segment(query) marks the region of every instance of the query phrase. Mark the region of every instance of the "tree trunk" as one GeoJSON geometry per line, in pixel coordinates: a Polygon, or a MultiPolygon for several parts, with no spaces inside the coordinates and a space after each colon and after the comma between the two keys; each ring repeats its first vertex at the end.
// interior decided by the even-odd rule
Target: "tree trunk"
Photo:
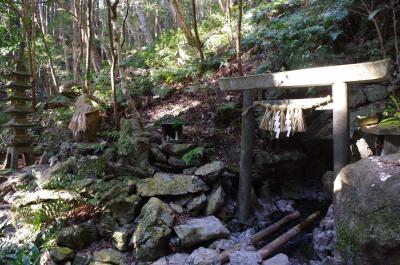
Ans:
{"type": "Polygon", "coordinates": [[[226,2],[226,12],[228,27],[228,33],[229,47],[231,47],[231,44],[233,40],[233,33],[232,24],[231,7],[231,2],[232,1],[228,0],[226,2]]]}
{"type": "Polygon", "coordinates": [[[80,80],[81,76],[81,65],[83,57],[83,39],[82,24],[82,20],[81,1],[79,0],[74,0],[74,14],[76,18],[75,26],[77,31],[79,32],[79,36],[74,31],[75,35],[75,41],[76,45],[74,45],[74,47],[78,46],[79,43],[79,53],[77,54],[74,53],[75,60],[74,67],[74,77],[75,81],[76,81],[80,80]]]}
{"type": "Polygon", "coordinates": [[[85,85],[86,93],[90,94],[90,87],[91,67],[91,61],[92,55],[91,57],[92,52],[91,51],[93,44],[92,20],[92,12],[93,0],[87,0],[87,25],[86,34],[87,32],[86,52],[85,73],[85,85]]]}
{"type": "Polygon", "coordinates": [[[61,28],[60,31],[60,37],[62,42],[63,48],[64,58],[66,70],[70,71],[69,57],[68,50],[69,49],[67,43],[63,28],[62,30],[61,28]]]}
{"type": "Polygon", "coordinates": [[[40,18],[37,22],[40,30],[40,34],[43,42],[46,54],[48,56],[50,71],[54,87],[54,89],[50,89],[52,95],[57,94],[58,90],[58,83],[55,71],[54,69],[53,58],[48,45],[47,40],[46,42],[44,27],[43,22],[40,18]]]}
{"type": "Polygon", "coordinates": [[[179,5],[177,1],[178,0],[171,0],[171,3],[173,7],[176,14],[176,17],[181,28],[187,40],[190,45],[194,45],[195,43],[192,33],[189,28],[182,13],[179,5]]]}
{"type": "Polygon", "coordinates": [[[142,30],[144,35],[146,44],[149,45],[153,43],[154,41],[154,39],[149,27],[147,19],[143,10],[137,3],[134,3],[134,9],[139,21],[141,26],[141,30],[142,30]]]}
{"type": "Polygon", "coordinates": [[[112,31],[117,34],[113,34],[113,42],[116,46],[117,55],[116,53],[117,58],[117,62],[120,76],[120,87],[123,94],[126,100],[128,105],[128,109],[133,118],[137,120],[138,124],[143,126],[143,122],[140,114],[137,110],[134,102],[127,89],[125,82],[126,78],[125,75],[125,71],[123,67],[122,60],[122,54],[120,42],[120,39],[117,21],[118,15],[117,7],[120,0],[115,0],[114,3],[111,3],[111,0],[107,0],[108,7],[110,8],[111,25],[112,31]]]}
{"type": "Polygon", "coordinates": [[[197,50],[198,50],[201,61],[202,66],[201,69],[203,69],[204,57],[203,51],[202,48],[202,43],[201,43],[198,31],[197,23],[197,19],[196,14],[197,14],[196,9],[196,5],[195,1],[197,0],[192,0],[192,19],[193,27],[195,35],[196,45],[197,50]]]}
{"type": "Polygon", "coordinates": [[[110,47],[111,63],[110,76],[112,93],[113,103],[113,110],[114,112],[115,126],[118,131],[120,127],[120,125],[119,110],[116,96],[115,81],[115,75],[116,57],[114,49],[114,41],[112,24],[111,19],[111,6],[108,2],[107,4],[108,18],[108,25],[109,35],[110,47]]]}

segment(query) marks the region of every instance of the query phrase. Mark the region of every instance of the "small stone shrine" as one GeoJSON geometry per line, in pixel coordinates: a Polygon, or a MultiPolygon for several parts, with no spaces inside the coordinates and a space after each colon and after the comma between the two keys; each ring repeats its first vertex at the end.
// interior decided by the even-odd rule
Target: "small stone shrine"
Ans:
{"type": "Polygon", "coordinates": [[[11,91],[6,100],[10,102],[9,107],[4,112],[10,114],[10,121],[3,126],[11,129],[11,136],[7,148],[6,158],[3,167],[6,168],[16,169],[19,165],[19,158],[22,158],[25,167],[33,164],[34,160],[32,149],[32,138],[28,133],[28,129],[34,125],[30,120],[29,115],[33,112],[31,104],[32,99],[26,92],[31,89],[30,80],[29,81],[30,75],[26,67],[23,59],[24,49],[24,45],[22,42],[15,72],[11,72],[10,77],[11,81],[7,83],[5,87],[11,91]]]}

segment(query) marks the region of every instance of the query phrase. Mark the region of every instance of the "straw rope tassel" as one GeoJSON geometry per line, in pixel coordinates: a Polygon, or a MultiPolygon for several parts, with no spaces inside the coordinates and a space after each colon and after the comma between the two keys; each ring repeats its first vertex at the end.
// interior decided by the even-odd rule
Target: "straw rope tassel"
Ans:
{"type": "Polygon", "coordinates": [[[271,106],[271,117],[268,127],[269,130],[274,130],[275,116],[276,116],[277,108],[276,106],[271,106]]]}
{"type": "Polygon", "coordinates": [[[270,104],[266,104],[265,106],[264,104],[265,110],[266,108],[265,113],[262,120],[260,124],[260,129],[267,130],[269,130],[269,126],[271,117],[271,106],[270,104]]]}
{"type": "Polygon", "coordinates": [[[297,120],[297,131],[299,132],[303,132],[305,131],[305,127],[303,113],[303,112],[301,107],[297,109],[296,122],[297,120]]]}

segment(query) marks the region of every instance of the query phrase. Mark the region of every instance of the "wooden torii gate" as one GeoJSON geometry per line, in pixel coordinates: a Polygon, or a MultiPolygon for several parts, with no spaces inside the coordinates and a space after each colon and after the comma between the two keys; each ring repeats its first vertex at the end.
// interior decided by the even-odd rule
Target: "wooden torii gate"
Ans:
{"type": "MultiPolygon", "coordinates": [[[[244,91],[243,104],[244,111],[254,104],[253,99],[249,91],[257,89],[280,88],[312,87],[332,86],[333,112],[333,144],[334,170],[335,174],[348,163],[350,146],[349,141],[350,132],[349,127],[348,92],[347,83],[361,83],[381,81],[388,77],[390,59],[378,61],[356,64],[343,65],[313,68],[292,71],[226,78],[219,79],[220,90],[225,91],[244,91]]],[[[239,191],[239,212],[250,207],[251,172],[252,166],[254,127],[254,112],[250,110],[243,115],[240,166],[239,191]]],[[[293,99],[289,102],[298,101],[312,100],[312,99],[293,99]]],[[[275,101],[276,104],[284,103],[281,101],[275,101]]],[[[271,99],[268,103],[275,103],[271,99]]]]}

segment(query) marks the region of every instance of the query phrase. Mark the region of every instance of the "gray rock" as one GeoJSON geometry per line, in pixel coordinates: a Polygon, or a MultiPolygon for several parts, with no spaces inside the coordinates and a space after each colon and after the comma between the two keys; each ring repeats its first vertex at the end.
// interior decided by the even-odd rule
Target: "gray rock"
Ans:
{"type": "Polygon", "coordinates": [[[327,171],[322,177],[323,188],[326,193],[331,197],[329,198],[333,198],[333,189],[335,178],[334,172],[332,171],[327,171]]]}
{"type": "Polygon", "coordinates": [[[190,167],[192,168],[187,168],[182,171],[183,174],[190,175],[194,175],[196,171],[198,168],[196,167],[190,167]]]}
{"type": "Polygon", "coordinates": [[[275,205],[279,211],[284,212],[294,212],[295,210],[293,206],[296,203],[292,200],[279,200],[275,202],[275,205]]]}
{"type": "Polygon", "coordinates": [[[207,197],[207,202],[206,215],[211,215],[215,214],[220,210],[223,205],[225,198],[225,193],[222,187],[223,186],[218,186],[217,188],[213,189],[209,195],[207,197]]]}
{"type": "Polygon", "coordinates": [[[131,165],[135,168],[140,166],[140,170],[137,168],[138,173],[139,173],[145,177],[151,176],[154,172],[149,164],[150,146],[149,135],[145,132],[143,128],[136,119],[121,119],[121,124],[120,135],[118,141],[118,154],[127,164],[131,165]]]}
{"type": "Polygon", "coordinates": [[[164,257],[160,258],[160,259],[153,263],[151,264],[154,265],[186,265],[188,264],[187,259],[188,261],[189,254],[183,253],[177,253],[164,257]]]}
{"type": "Polygon", "coordinates": [[[336,245],[336,234],[334,225],[333,212],[333,207],[331,206],[328,210],[327,214],[317,227],[313,231],[313,239],[314,251],[318,257],[322,260],[329,256],[331,256],[334,254],[333,251],[336,245]]]}
{"type": "Polygon", "coordinates": [[[42,189],[44,190],[39,190],[34,192],[26,191],[18,191],[9,196],[7,196],[3,199],[14,207],[18,208],[34,204],[38,204],[44,202],[61,200],[71,202],[78,200],[80,197],[79,195],[71,192],[60,190],[61,191],[52,190],[48,190],[42,189]]]}
{"type": "Polygon", "coordinates": [[[98,232],[100,238],[110,237],[111,236],[113,231],[118,228],[119,225],[115,218],[110,215],[110,214],[106,212],[102,212],[104,213],[100,216],[100,219],[98,223],[96,224],[98,232]]]}
{"type": "Polygon", "coordinates": [[[184,211],[183,207],[180,205],[173,202],[169,202],[171,203],[169,205],[171,209],[178,213],[183,213],[184,211]]]}
{"type": "Polygon", "coordinates": [[[235,244],[236,244],[234,240],[228,239],[221,239],[216,241],[214,241],[210,246],[209,244],[208,248],[216,250],[219,253],[226,250],[232,249],[235,244]]]}
{"type": "Polygon", "coordinates": [[[91,265],[110,265],[110,263],[108,263],[97,261],[92,261],[88,264],[91,265]]]}
{"type": "Polygon", "coordinates": [[[178,169],[182,169],[188,167],[188,166],[181,158],[174,156],[170,156],[168,159],[168,164],[173,168],[178,169]]]}
{"type": "Polygon", "coordinates": [[[64,228],[58,233],[56,240],[56,244],[60,246],[64,246],[70,248],[74,250],[80,250],[88,246],[92,243],[98,240],[98,233],[96,225],[90,222],[88,222],[64,228]]]}
{"type": "Polygon", "coordinates": [[[307,160],[307,155],[297,150],[283,150],[274,152],[268,151],[260,151],[255,152],[254,166],[257,177],[264,178],[272,175],[276,177],[289,175],[294,177],[297,174],[301,174],[303,168],[305,168],[307,160]]]}
{"type": "Polygon", "coordinates": [[[187,211],[193,213],[193,214],[197,214],[199,211],[203,209],[206,203],[207,198],[204,193],[201,193],[201,194],[189,200],[186,206],[187,211]]]}
{"type": "Polygon", "coordinates": [[[354,264],[397,264],[400,259],[400,212],[399,204],[400,198],[399,188],[400,186],[400,172],[399,168],[400,154],[395,154],[391,155],[378,157],[372,157],[358,161],[343,168],[337,176],[334,185],[334,215],[337,231],[338,243],[344,251],[347,265],[354,261],[354,264]]]}
{"type": "Polygon", "coordinates": [[[157,195],[182,195],[192,193],[196,193],[202,191],[206,191],[209,189],[205,183],[199,178],[195,176],[178,174],[173,174],[167,173],[157,172],[153,178],[144,179],[137,184],[137,190],[138,194],[145,197],[149,197],[157,195]]]}
{"type": "Polygon", "coordinates": [[[168,247],[174,218],[174,214],[167,204],[158,199],[153,197],[144,205],[137,220],[138,225],[133,235],[132,240],[135,247],[138,260],[143,261],[154,261],[167,254],[168,254],[168,247]]]}
{"type": "Polygon", "coordinates": [[[224,238],[228,237],[230,233],[228,229],[214,216],[209,216],[202,218],[192,218],[187,220],[186,223],[175,226],[174,229],[175,232],[181,241],[182,247],[186,248],[190,248],[208,241],[224,238]]]}
{"type": "Polygon", "coordinates": [[[387,87],[379,84],[375,84],[373,85],[369,85],[365,86],[364,91],[365,94],[369,102],[373,102],[385,99],[387,95],[387,87]]]}
{"type": "Polygon", "coordinates": [[[168,160],[167,156],[157,147],[156,146],[152,146],[150,150],[152,155],[154,158],[154,160],[162,163],[166,163],[168,160]]]}
{"type": "Polygon", "coordinates": [[[93,257],[94,261],[108,264],[123,265],[125,264],[125,259],[124,255],[120,252],[111,248],[106,248],[108,249],[104,249],[94,252],[93,257]]]}
{"type": "Polygon", "coordinates": [[[32,174],[36,181],[36,182],[40,188],[42,188],[49,182],[51,178],[51,174],[49,174],[51,171],[49,165],[42,165],[38,166],[34,166],[32,169],[32,174]]]}
{"type": "Polygon", "coordinates": [[[285,254],[279,253],[281,254],[278,254],[269,259],[268,259],[261,264],[263,265],[290,265],[290,263],[288,258],[285,254]]]}
{"type": "Polygon", "coordinates": [[[201,247],[193,251],[189,257],[188,256],[187,263],[189,265],[219,265],[221,264],[219,260],[217,255],[218,255],[216,251],[214,250],[201,247]]]}
{"type": "Polygon", "coordinates": [[[201,167],[196,170],[195,175],[200,177],[202,179],[208,183],[214,182],[223,171],[224,170],[226,166],[225,165],[222,161],[215,161],[213,162],[205,165],[201,167]]]}
{"type": "Polygon", "coordinates": [[[113,246],[117,249],[121,251],[126,251],[128,248],[129,243],[134,230],[132,226],[127,225],[119,228],[113,232],[111,238],[113,246]]]}
{"type": "Polygon", "coordinates": [[[68,260],[73,258],[74,256],[74,252],[72,249],[64,247],[54,247],[49,250],[50,257],[53,258],[51,259],[57,263],[60,263],[68,260]]]}
{"type": "Polygon", "coordinates": [[[239,250],[241,251],[235,251],[231,253],[230,253],[229,257],[230,261],[229,265],[254,265],[261,264],[262,260],[261,256],[256,252],[254,251],[243,251],[239,250]]]}
{"type": "Polygon", "coordinates": [[[199,91],[199,87],[195,85],[191,85],[187,86],[186,88],[184,88],[183,92],[186,94],[197,93],[199,91]]]}
{"type": "Polygon", "coordinates": [[[72,265],[87,265],[90,261],[90,257],[87,255],[85,255],[81,253],[77,253],[74,258],[72,262],[72,265]]]}
{"type": "Polygon", "coordinates": [[[172,88],[170,86],[163,84],[164,85],[157,86],[152,89],[152,92],[154,96],[154,98],[165,99],[169,96],[170,96],[172,92],[172,88]]]}
{"type": "Polygon", "coordinates": [[[350,122],[350,135],[352,136],[354,132],[355,131],[359,128],[358,119],[358,117],[371,117],[376,115],[380,112],[385,108],[385,103],[380,102],[376,102],[365,106],[360,107],[350,112],[349,118],[350,122]]]}
{"type": "Polygon", "coordinates": [[[349,101],[348,103],[350,108],[354,108],[364,104],[367,102],[367,98],[363,91],[362,87],[359,86],[361,85],[351,85],[349,88],[349,101]]]}
{"type": "Polygon", "coordinates": [[[181,156],[187,152],[191,150],[190,149],[194,148],[194,146],[193,144],[189,144],[171,143],[164,143],[160,145],[161,150],[165,153],[169,155],[176,156],[181,156]]]}
{"type": "Polygon", "coordinates": [[[121,225],[123,225],[128,223],[134,220],[138,213],[142,204],[142,201],[140,197],[136,195],[131,195],[127,197],[124,193],[122,196],[119,196],[111,201],[107,204],[107,207],[111,212],[115,219],[116,218],[121,225]]]}

